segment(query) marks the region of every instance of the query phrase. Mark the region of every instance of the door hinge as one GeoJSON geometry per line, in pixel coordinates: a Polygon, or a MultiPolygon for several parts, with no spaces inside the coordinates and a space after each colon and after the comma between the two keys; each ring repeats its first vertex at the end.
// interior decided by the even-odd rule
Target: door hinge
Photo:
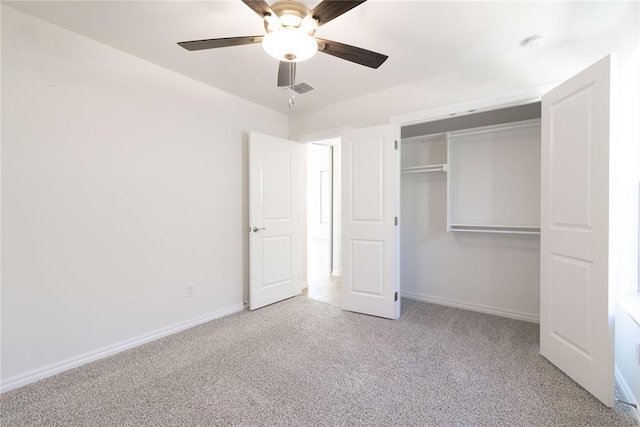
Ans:
{"type": "Polygon", "coordinates": [[[397,216],[396,218],[395,216],[395,226],[398,226],[399,221],[397,216]]]}
{"type": "Polygon", "coordinates": [[[395,292],[394,299],[394,301],[398,301],[398,292],[395,292]]]}
{"type": "Polygon", "coordinates": [[[398,150],[399,149],[399,145],[398,140],[395,140],[395,150],[398,150]]]}

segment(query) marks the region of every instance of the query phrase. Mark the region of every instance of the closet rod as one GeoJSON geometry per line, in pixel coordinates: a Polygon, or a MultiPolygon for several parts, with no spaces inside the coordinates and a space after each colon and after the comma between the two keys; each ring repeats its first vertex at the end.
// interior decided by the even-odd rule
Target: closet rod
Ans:
{"type": "Polygon", "coordinates": [[[518,234],[540,234],[540,228],[531,226],[518,226],[496,225],[485,225],[487,226],[477,225],[448,224],[447,231],[453,231],[455,232],[460,231],[465,232],[488,233],[518,234]]]}
{"type": "Polygon", "coordinates": [[[438,164],[436,165],[421,166],[413,167],[407,167],[401,168],[401,173],[411,173],[434,172],[448,172],[448,164],[438,164]]]}

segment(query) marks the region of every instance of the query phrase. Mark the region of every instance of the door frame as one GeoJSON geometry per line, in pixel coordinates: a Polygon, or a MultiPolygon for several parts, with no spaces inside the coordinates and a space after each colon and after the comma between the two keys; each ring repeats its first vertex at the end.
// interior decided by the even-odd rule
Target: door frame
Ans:
{"type": "MultiPolygon", "coordinates": [[[[527,89],[506,94],[456,103],[389,117],[388,123],[396,126],[400,133],[403,126],[407,126],[431,122],[449,118],[469,115],[512,107],[520,106],[541,101],[542,95],[546,93],[558,85],[563,82],[559,81],[558,82],[532,87],[527,89]]],[[[397,135],[398,142],[401,140],[401,135],[397,135]]],[[[401,288],[400,297],[404,296],[401,288]]]]}
{"type": "MultiPolygon", "coordinates": [[[[314,142],[341,138],[342,131],[354,129],[352,125],[343,127],[336,128],[323,131],[298,135],[289,139],[300,143],[300,166],[299,170],[300,180],[300,255],[300,282],[301,290],[308,288],[307,259],[307,204],[306,200],[307,174],[307,145],[314,142]]],[[[335,192],[332,196],[333,200],[332,213],[333,217],[332,230],[332,267],[331,276],[336,277],[341,277],[341,263],[338,263],[338,269],[336,270],[336,258],[341,259],[341,236],[340,232],[341,228],[340,219],[340,200],[336,201],[335,192]]],[[[333,149],[333,157],[332,166],[334,173],[332,183],[334,189],[339,185],[341,181],[337,179],[335,174],[340,168],[340,149],[339,145],[332,145],[333,149]]]]}
{"type": "MultiPolygon", "coordinates": [[[[329,227],[329,261],[330,267],[328,277],[333,277],[335,269],[335,248],[334,241],[337,240],[334,225],[336,219],[335,198],[335,188],[336,190],[335,180],[336,168],[335,170],[334,160],[336,148],[335,140],[339,138],[332,138],[333,141],[324,139],[307,143],[305,145],[307,149],[306,158],[307,160],[305,177],[309,178],[309,148],[314,145],[328,148],[329,152],[329,170],[328,168],[330,182],[329,183],[330,215],[331,217],[329,227]]],[[[306,227],[304,228],[306,235],[306,247],[307,251],[309,247],[309,212],[307,208],[306,212],[300,212],[300,216],[306,216],[306,227]]],[[[307,198],[305,205],[308,209],[309,203],[309,197],[311,194],[309,191],[309,181],[305,183],[307,198]]],[[[307,264],[307,283],[308,285],[309,256],[306,256],[305,261],[307,264]]],[[[301,179],[304,171],[300,172],[301,179]]],[[[312,194],[317,197],[320,194],[312,194]]]]}
{"type": "Polygon", "coordinates": [[[552,83],[534,87],[523,90],[497,96],[464,101],[446,105],[399,115],[390,116],[388,119],[389,124],[397,125],[400,128],[411,125],[425,123],[440,120],[454,116],[462,116],[511,107],[519,106],[541,101],[541,96],[562,82],[560,81],[552,83]]]}

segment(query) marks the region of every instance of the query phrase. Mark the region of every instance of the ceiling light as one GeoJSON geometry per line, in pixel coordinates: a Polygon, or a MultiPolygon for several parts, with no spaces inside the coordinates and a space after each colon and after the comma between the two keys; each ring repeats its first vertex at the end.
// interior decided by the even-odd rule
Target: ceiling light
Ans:
{"type": "Polygon", "coordinates": [[[267,14],[264,18],[265,22],[265,28],[269,33],[277,30],[281,28],[282,24],[280,20],[276,17],[277,18],[273,18],[271,15],[267,14]]]}
{"type": "Polygon", "coordinates": [[[271,32],[264,36],[262,43],[264,50],[271,56],[281,61],[292,62],[299,62],[310,58],[318,51],[318,45],[316,41],[310,34],[298,29],[287,27],[271,32]]]}
{"type": "Polygon", "coordinates": [[[288,27],[294,27],[298,28],[301,23],[303,19],[298,16],[294,15],[284,15],[279,17],[280,21],[281,21],[283,26],[288,27]]]}

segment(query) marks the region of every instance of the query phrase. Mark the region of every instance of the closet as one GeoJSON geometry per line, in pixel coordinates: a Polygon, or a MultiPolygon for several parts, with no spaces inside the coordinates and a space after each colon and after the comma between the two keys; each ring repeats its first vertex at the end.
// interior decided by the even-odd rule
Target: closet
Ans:
{"type": "Polygon", "coordinates": [[[401,271],[402,293],[410,298],[532,321],[539,320],[540,257],[540,103],[526,105],[403,127],[401,145],[401,271]]]}

